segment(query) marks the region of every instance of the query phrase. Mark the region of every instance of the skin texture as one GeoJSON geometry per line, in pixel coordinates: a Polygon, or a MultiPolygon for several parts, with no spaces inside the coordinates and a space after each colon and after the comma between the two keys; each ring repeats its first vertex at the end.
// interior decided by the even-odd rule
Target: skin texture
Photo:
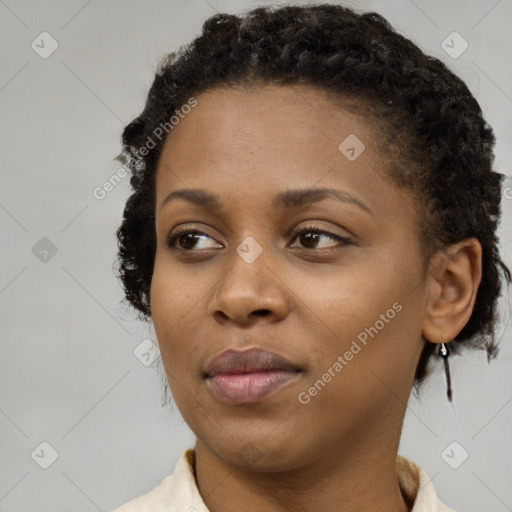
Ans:
{"type": "Polygon", "coordinates": [[[197,96],[198,105],[170,132],[158,164],[156,187],[156,218],[157,248],[151,290],[152,318],[170,388],[180,412],[196,436],[196,478],[205,503],[211,512],[309,510],[345,512],[377,510],[408,511],[398,485],[395,462],[403,419],[417,364],[424,342],[451,341],[469,319],[480,279],[481,249],[476,239],[463,242],[434,257],[428,270],[422,267],[418,228],[419,218],[414,198],[390,183],[369,122],[331,102],[325,93],[307,86],[262,87],[254,89],[215,89],[197,96]],[[202,378],[206,364],[227,348],[261,347],[278,353],[303,369],[301,374],[277,392],[258,403],[233,406],[218,401],[202,378]],[[330,187],[347,192],[369,208],[370,213],[353,204],[330,198],[296,209],[273,209],[272,200],[277,193],[290,189],[330,187]],[[350,347],[364,329],[373,326],[396,302],[402,307],[357,353],[306,405],[298,400],[350,347]],[[169,193],[182,188],[201,188],[218,195],[223,208],[216,212],[179,199],[162,204],[169,193]],[[350,134],[355,134],[367,147],[354,162],[346,158],[337,147],[350,134]],[[166,238],[185,224],[204,233],[193,243],[183,238],[170,250],[166,238]],[[262,247],[262,253],[249,264],[235,250],[250,235],[262,247]],[[323,235],[314,240],[292,234],[311,225],[349,239],[347,244],[323,235]]]}

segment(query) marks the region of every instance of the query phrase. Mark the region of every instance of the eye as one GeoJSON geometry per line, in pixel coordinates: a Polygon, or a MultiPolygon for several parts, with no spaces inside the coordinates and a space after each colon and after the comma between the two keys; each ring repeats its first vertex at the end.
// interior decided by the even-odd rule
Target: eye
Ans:
{"type": "MultiPolygon", "coordinates": [[[[351,243],[349,239],[314,226],[308,226],[293,233],[293,240],[299,237],[304,249],[309,249],[313,250],[323,248],[318,246],[318,243],[322,238],[334,240],[338,244],[331,244],[327,249],[335,248],[338,245],[343,245],[351,243]]],[[[195,249],[201,249],[201,247],[197,247],[198,240],[213,239],[208,235],[196,228],[189,227],[185,227],[176,231],[169,236],[167,240],[167,244],[169,248],[179,250],[191,252],[195,249]]]]}
{"type": "Polygon", "coordinates": [[[294,237],[293,239],[299,238],[305,249],[317,249],[322,248],[317,246],[318,241],[325,237],[340,243],[336,244],[332,244],[326,248],[331,250],[341,243],[343,245],[351,243],[349,239],[314,226],[308,226],[292,234],[294,237]]]}
{"type": "Polygon", "coordinates": [[[202,239],[212,238],[204,233],[195,228],[185,227],[178,230],[170,235],[167,240],[167,244],[170,248],[179,250],[190,251],[195,248],[197,248],[196,245],[197,240],[202,239]],[[181,247],[176,246],[178,241],[178,245],[181,247]]]}

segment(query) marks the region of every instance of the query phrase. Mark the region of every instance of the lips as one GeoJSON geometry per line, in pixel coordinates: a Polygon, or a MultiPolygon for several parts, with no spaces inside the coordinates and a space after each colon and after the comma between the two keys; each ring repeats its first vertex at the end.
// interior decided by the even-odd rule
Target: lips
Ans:
{"type": "Polygon", "coordinates": [[[242,351],[231,349],[224,351],[207,365],[205,375],[207,385],[217,399],[232,405],[246,404],[259,401],[273,394],[279,389],[299,376],[302,370],[283,357],[275,353],[257,348],[242,351]]]}
{"type": "Polygon", "coordinates": [[[258,348],[241,351],[230,349],[223,352],[212,361],[206,368],[206,377],[212,377],[219,374],[225,374],[234,375],[248,373],[275,371],[299,371],[300,369],[278,354],[258,348]]]}

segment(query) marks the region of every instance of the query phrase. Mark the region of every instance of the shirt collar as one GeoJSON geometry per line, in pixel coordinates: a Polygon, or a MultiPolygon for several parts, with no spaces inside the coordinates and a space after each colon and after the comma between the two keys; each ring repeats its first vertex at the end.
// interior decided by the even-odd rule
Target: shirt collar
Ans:
{"type": "MultiPolygon", "coordinates": [[[[143,511],[162,512],[209,512],[198,490],[195,474],[195,449],[188,449],[179,458],[172,474],[166,477],[152,490],[126,504],[126,507],[121,507],[112,512],[139,512],[143,511]]],[[[424,470],[414,462],[400,455],[397,455],[396,464],[398,479],[401,491],[407,504],[411,508],[411,512],[455,512],[440,501],[430,479],[424,470]]]]}

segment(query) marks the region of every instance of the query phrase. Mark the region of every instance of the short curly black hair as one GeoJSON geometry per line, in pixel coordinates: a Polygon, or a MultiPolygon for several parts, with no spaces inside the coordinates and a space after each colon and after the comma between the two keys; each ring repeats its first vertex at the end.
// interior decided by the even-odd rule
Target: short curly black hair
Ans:
{"type": "MultiPolygon", "coordinates": [[[[509,284],[512,274],[499,256],[497,232],[501,211],[500,203],[503,175],[492,170],[495,137],[478,104],[463,81],[452,73],[440,60],[424,54],[415,44],[395,31],[384,17],[374,12],[358,12],[340,5],[328,4],[289,5],[257,7],[240,15],[219,13],[206,20],[198,37],[165,57],[158,67],[143,112],[125,127],[122,137],[123,149],[120,158],[130,168],[132,193],[125,206],[122,223],[117,231],[119,271],[126,299],[139,313],[139,319],[151,319],[150,290],[156,248],[155,219],[155,175],[164,141],[162,127],[170,128],[169,120],[194,96],[217,87],[256,87],[262,85],[307,85],[326,92],[354,107],[359,114],[371,119],[379,133],[378,144],[387,159],[387,175],[397,186],[413,195],[421,206],[421,238],[426,263],[437,250],[473,236],[482,245],[482,276],[471,318],[454,340],[462,347],[486,350],[489,360],[497,354],[495,331],[497,316],[497,300],[501,291],[500,268],[509,284]]],[[[424,380],[435,344],[426,342],[415,373],[416,386],[424,380]]]]}

